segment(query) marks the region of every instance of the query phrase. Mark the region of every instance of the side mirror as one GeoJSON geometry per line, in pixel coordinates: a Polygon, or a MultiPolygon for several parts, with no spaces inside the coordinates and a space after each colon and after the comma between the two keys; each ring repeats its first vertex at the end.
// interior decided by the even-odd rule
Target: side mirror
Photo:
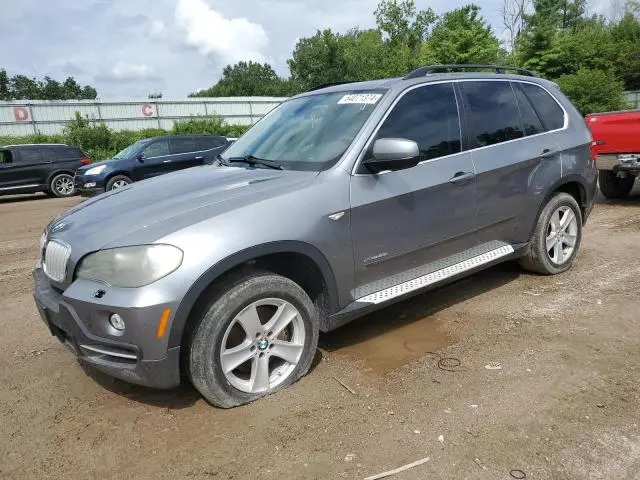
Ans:
{"type": "Polygon", "coordinates": [[[373,173],[390,170],[392,171],[406,169],[416,166],[420,161],[419,145],[414,141],[406,139],[394,138],[385,138],[376,140],[373,146],[373,157],[362,163],[373,173]]]}
{"type": "Polygon", "coordinates": [[[140,163],[144,163],[144,155],[142,154],[140,154],[136,156],[136,160],[140,163]]]}

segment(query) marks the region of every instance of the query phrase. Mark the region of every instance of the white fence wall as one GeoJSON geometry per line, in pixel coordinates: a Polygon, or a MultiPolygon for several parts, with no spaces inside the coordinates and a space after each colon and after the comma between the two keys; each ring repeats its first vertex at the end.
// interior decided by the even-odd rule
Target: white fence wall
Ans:
{"type": "Polygon", "coordinates": [[[625,97],[627,102],[631,104],[633,108],[640,108],[640,90],[636,91],[631,91],[625,92],[625,97]]]}
{"type": "Polygon", "coordinates": [[[75,118],[75,112],[79,112],[92,120],[104,122],[108,126],[116,130],[139,130],[147,128],[158,128],[171,129],[175,120],[185,120],[193,116],[206,116],[217,115],[223,117],[226,123],[248,125],[254,123],[286,98],[277,97],[221,97],[217,98],[191,98],[179,100],[105,101],[84,100],[72,101],[44,101],[40,100],[20,101],[0,101],[0,135],[22,136],[36,133],[49,134],[61,133],[66,123],[75,118]]]}

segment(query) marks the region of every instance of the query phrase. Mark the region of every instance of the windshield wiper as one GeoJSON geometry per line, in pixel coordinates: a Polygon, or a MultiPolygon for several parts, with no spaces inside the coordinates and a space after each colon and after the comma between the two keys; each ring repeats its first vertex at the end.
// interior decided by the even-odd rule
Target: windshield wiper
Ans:
{"type": "Polygon", "coordinates": [[[221,166],[230,166],[230,164],[222,157],[220,153],[219,152],[216,156],[216,161],[217,159],[221,166]]]}
{"type": "Polygon", "coordinates": [[[280,164],[274,161],[258,158],[250,154],[242,157],[234,157],[227,160],[230,163],[247,163],[251,165],[259,165],[268,167],[274,169],[283,170],[283,166],[280,164]]]}

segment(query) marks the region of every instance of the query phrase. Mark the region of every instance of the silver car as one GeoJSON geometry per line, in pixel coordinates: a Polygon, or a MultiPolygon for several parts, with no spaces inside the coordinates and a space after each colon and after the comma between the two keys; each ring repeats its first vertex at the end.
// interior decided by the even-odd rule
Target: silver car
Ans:
{"type": "Polygon", "coordinates": [[[184,372],[204,397],[213,404],[225,408],[247,403],[293,383],[310,369],[320,332],[332,330],[356,317],[503,261],[517,258],[526,269],[545,275],[566,271],[577,256],[583,227],[593,205],[596,177],[590,134],[580,114],[552,83],[520,70],[515,76],[498,67],[495,72],[448,73],[441,67],[423,67],[402,78],[330,86],[293,97],[269,113],[219,157],[216,164],[189,169],[133,184],[82,203],[50,222],[41,238],[41,255],[34,273],[36,303],[49,330],[82,361],[119,379],[160,388],[177,387],[184,372]]]}

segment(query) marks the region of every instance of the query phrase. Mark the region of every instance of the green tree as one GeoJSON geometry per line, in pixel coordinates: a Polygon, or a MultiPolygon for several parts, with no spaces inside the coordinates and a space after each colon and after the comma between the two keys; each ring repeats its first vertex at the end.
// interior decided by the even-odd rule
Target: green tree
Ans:
{"type": "Polygon", "coordinates": [[[270,65],[266,63],[262,64],[250,61],[248,62],[240,62],[234,65],[229,65],[224,68],[221,79],[214,85],[211,88],[191,94],[192,97],[249,96],[275,96],[290,95],[291,85],[285,80],[278,77],[276,73],[270,65]]]}
{"type": "Polygon", "coordinates": [[[583,115],[600,112],[621,110],[627,107],[623,93],[623,84],[612,75],[600,70],[595,70],[581,69],[577,73],[562,76],[556,80],[562,90],[583,115]]]}
{"type": "Polygon", "coordinates": [[[396,0],[382,0],[378,5],[374,13],[378,28],[391,44],[396,46],[401,45],[406,45],[410,50],[414,51],[418,49],[427,36],[429,27],[436,21],[437,17],[431,8],[425,10],[417,11],[413,0],[404,0],[399,2],[396,0]]]}
{"type": "Polygon", "coordinates": [[[8,99],[9,97],[10,86],[9,82],[9,78],[5,69],[0,69],[0,100],[8,99]]]}
{"type": "Polygon", "coordinates": [[[627,4],[628,11],[619,22],[611,27],[611,31],[612,41],[614,45],[614,68],[617,75],[624,83],[626,89],[633,90],[640,90],[640,4],[637,8],[635,16],[632,12],[632,4],[627,4]]]}
{"type": "Polygon", "coordinates": [[[575,29],[580,23],[585,12],[586,0],[534,0],[533,4],[534,10],[532,14],[524,16],[525,24],[525,29],[518,37],[516,43],[523,64],[535,65],[540,54],[549,48],[556,33],[561,29],[575,29]]]}
{"type": "Polygon", "coordinates": [[[495,63],[498,57],[500,46],[499,40],[494,34],[490,27],[480,15],[480,7],[470,4],[458,9],[445,13],[437,22],[427,42],[428,48],[423,53],[428,55],[426,59],[436,59],[441,63],[459,64],[480,63],[495,63]]]}
{"type": "Polygon", "coordinates": [[[91,86],[81,86],[72,77],[68,77],[62,84],[46,75],[42,81],[19,74],[12,77],[9,77],[4,69],[0,69],[0,100],[21,100],[32,99],[55,100],[78,99],[95,99],[97,96],[97,91],[91,86]]]}
{"type": "Polygon", "coordinates": [[[333,32],[328,28],[323,31],[319,31],[312,37],[300,39],[296,45],[291,58],[288,63],[293,81],[303,90],[307,90],[316,86],[329,83],[351,80],[348,70],[344,52],[344,43],[341,39],[341,35],[333,32]]]}
{"type": "Polygon", "coordinates": [[[550,78],[557,78],[561,76],[575,73],[581,69],[591,69],[607,71],[613,68],[616,55],[616,49],[610,29],[601,18],[583,19],[583,21],[574,30],[566,29],[559,30],[550,40],[548,47],[539,51],[523,64],[524,66],[550,78]]]}

